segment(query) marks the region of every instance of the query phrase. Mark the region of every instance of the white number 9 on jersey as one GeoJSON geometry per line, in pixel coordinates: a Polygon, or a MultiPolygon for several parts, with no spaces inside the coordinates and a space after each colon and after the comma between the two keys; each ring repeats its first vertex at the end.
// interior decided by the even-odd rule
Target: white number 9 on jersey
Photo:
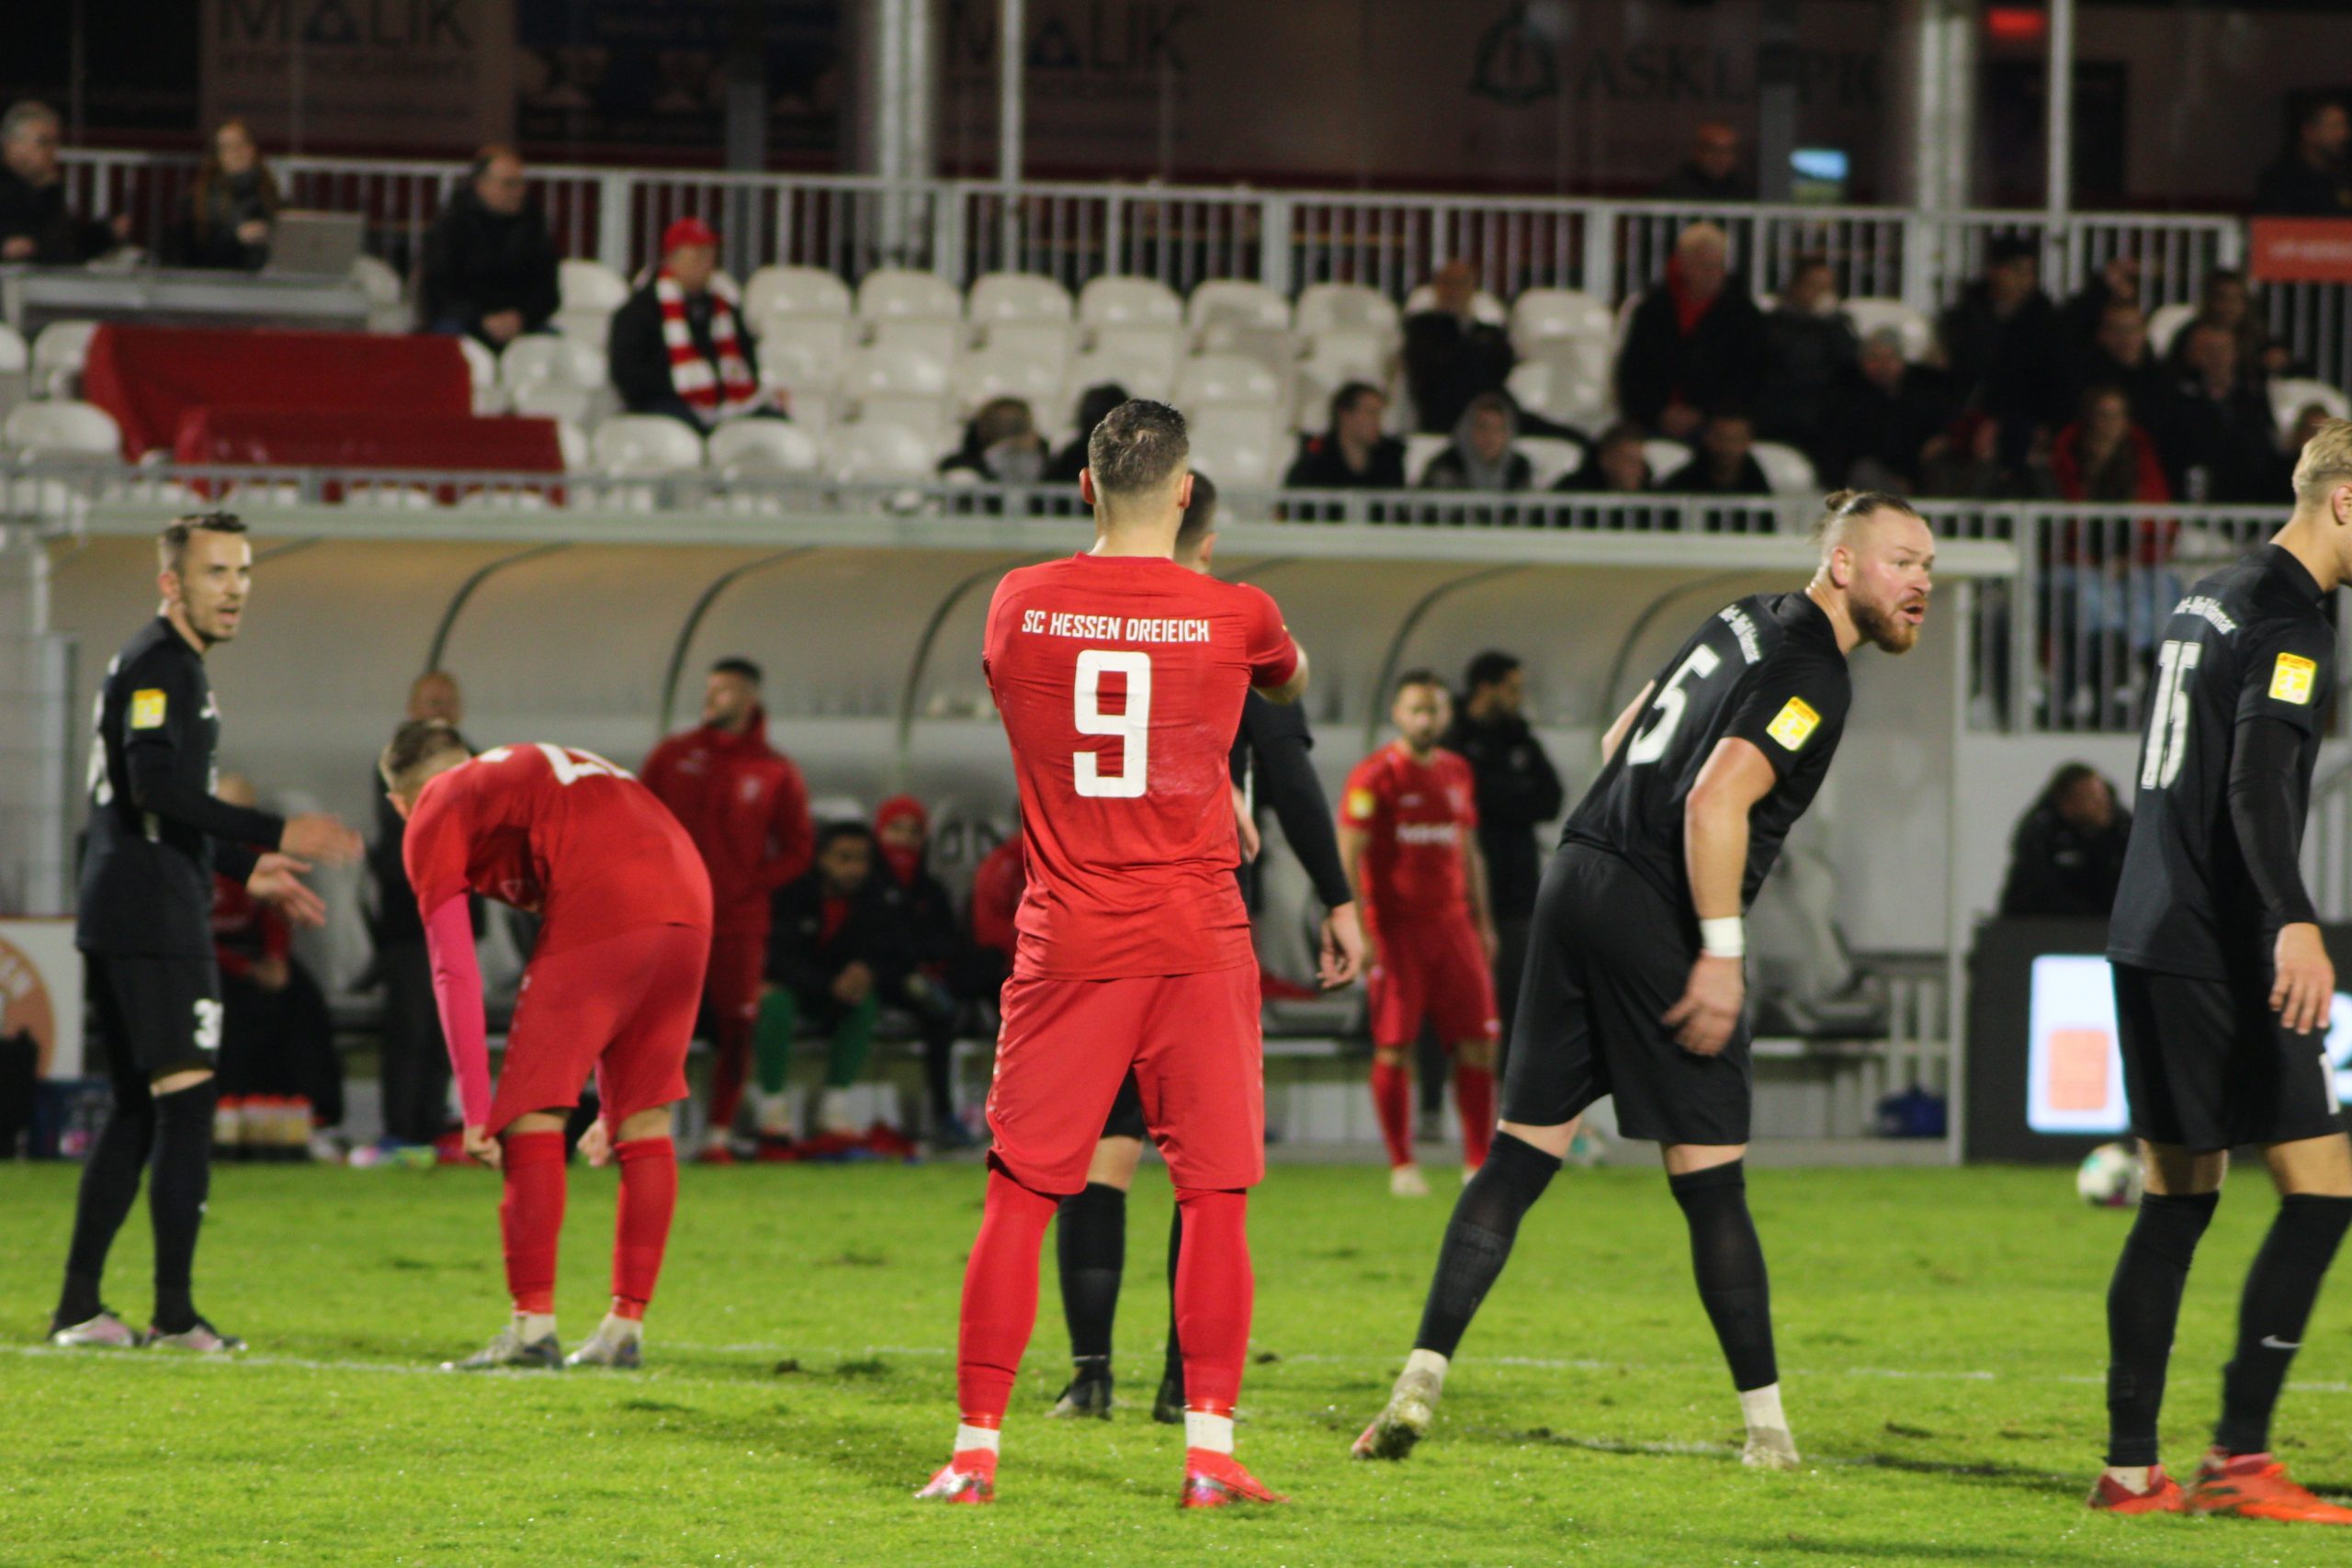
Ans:
{"type": "Polygon", "coordinates": [[[1118,737],[1124,743],[1124,754],[1116,773],[1102,773],[1101,753],[1080,750],[1072,754],[1074,793],[1080,797],[1136,798],[1146,795],[1148,762],[1149,723],[1152,691],[1150,657],[1143,652],[1085,649],[1077,655],[1074,726],[1080,735],[1118,737]],[[1101,712],[1099,684],[1104,672],[1122,674],[1127,682],[1125,711],[1112,716],[1101,712]]]}

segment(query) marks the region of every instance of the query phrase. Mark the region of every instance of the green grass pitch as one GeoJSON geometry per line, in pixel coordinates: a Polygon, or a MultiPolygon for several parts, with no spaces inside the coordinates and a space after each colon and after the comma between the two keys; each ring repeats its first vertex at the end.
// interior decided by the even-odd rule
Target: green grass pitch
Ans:
{"type": "MultiPolygon", "coordinates": [[[[1049,1563],[1861,1565],[2314,1563],[2352,1561],[2352,1543],[2311,1527],[2092,1517],[2080,1506],[2102,1438],[2102,1292],[2127,1218],[2079,1206],[2062,1170],[1758,1171],[1750,1190],[1772,1264],[1787,1403],[1808,1463],[1799,1475],[1754,1475],[1736,1463],[1736,1406],[1689,1280],[1682,1225],[1656,1172],[1565,1172],[1540,1206],[1455,1368],[1433,1438],[1402,1466],[1351,1462],[1347,1444],[1378,1406],[1408,1344],[1448,1202],[1392,1201],[1372,1168],[1275,1168],[1252,1208],[1259,1293],[1240,1452],[1294,1506],[1188,1517],[1175,1509],[1182,1438],[1148,1419],[1161,1337],[1167,1180],[1147,1168],[1134,1207],[1120,1342],[1126,1406],[1112,1423],[1043,1420],[1066,1365],[1048,1239],[1039,1326],[1007,1429],[999,1502],[991,1510],[917,1507],[908,1496],[944,1458],[954,1419],[952,1349],[960,1269],[979,1215],[976,1167],[689,1169],[643,1372],[444,1376],[429,1369],[486,1338],[503,1315],[490,1174],[230,1167],[218,1174],[198,1269],[198,1303],[255,1348],[240,1364],[33,1348],[53,1297],[76,1172],[0,1166],[0,1298],[14,1343],[0,1358],[0,1563],[1049,1563]]],[[[2176,1469],[2193,1460],[2213,1411],[2240,1278],[2273,1204],[2251,1171],[2207,1238],[2183,1323],[2165,1436],[2176,1469]]],[[[2352,1320],[2341,1286],[2315,1318],[2279,1417],[2279,1449],[2306,1481],[2339,1496],[2352,1490],[2352,1320]]],[[[615,1176],[574,1168],[560,1302],[568,1343],[592,1327],[604,1303],[615,1176]]],[[[143,1213],[125,1229],[108,1293],[128,1316],[148,1309],[143,1213]]]]}

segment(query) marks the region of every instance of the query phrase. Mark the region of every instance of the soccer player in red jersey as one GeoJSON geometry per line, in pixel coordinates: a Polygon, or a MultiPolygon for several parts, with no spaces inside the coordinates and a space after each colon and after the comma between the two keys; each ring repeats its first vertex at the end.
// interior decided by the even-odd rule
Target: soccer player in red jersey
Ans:
{"type": "Polygon", "coordinates": [[[1340,838],[1342,858],[1365,913],[1374,1046],[1372,1091],[1392,1167],[1391,1190],[1397,1196],[1427,1196],[1429,1188],[1413,1158],[1411,1058],[1426,1018],[1452,1052],[1466,1171],[1482,1167],[1496,1125],[1494,1075],[1499,1027],[1491,974],[1497,942],[1477,829],[1475,779],[1465,760],[1436,744],[1450,722],[1450,698],[1436,675],[1417,669],[1398,678],[1391,715],[1399,737],[1356,765],[1341,797],[1340,838]]]}
{"type": "Polygon", "coordinates": [[[403,858],[425,928],[436,1000],[459,1091],[467,1154],[503,1173],[502,1233],[514,1317],[508,1327],[456,1370],[560,1364],[552,1294],[565,1196],[565,1120],[592,1068],[598,1077],[604,1121],[582,1141],[594,1162],[617,1155],[621,1178],[610,1312],[596,1333],[562,1365],[639,1366],[643,1313],[657,1280],[675,1201],[678,1177],[668,1108],[688,1092],[683,1070],[710,949],[713,897],[697,849],[669,810],[629,773],[590,753],[543,744],[503,746],[473,757],[447,725],[419,720],[402,726],[379,761],[389,796],[407,823],[403,858]],[[542,922],[510,1025],[505,1058],[492,1095],[481,987],[466,897],[470,891],[538,915],[542,922]]]}
{"type": "MultiPolygon", "coordinates": [[[[1268,594],[1193,571],[1171,558],[1192,488],[1184,420],[1166,404],[1131,400],[1092,431],[1081,488],[1098,524],[1093,552],[1012,572],[999,584],[987,619],[983,660],[1018,775],[1027,878],[988,1111],[994,1140],[983,1220],[965,1276],[958,1351],[959,1424],[951,1460],[917,1495],[956,1504],[993,1498],[1000,1427],[1036,1313],[1041,1241],[1060,1199],[1078,1192],[1122,1080],[1134,1071],[1148,1126],[1167,1160],[1183,1219],[1175,1292],[1187,1393],[1184,1506],[1278,1501],[1232,1457],[1232,1416],[1247,1346],[1254,1287],[1245,1231],[1246,1196],[1264,1170],[1259,975],[1246,912],[1232,873],[1238,859],[1227,757],[1248,691],[1295,702],[1307,669],[1268,594]]],[[[1321,964],[1327,979],[1353,965],[1353,939],[1327,924],[1321,964]]]]}

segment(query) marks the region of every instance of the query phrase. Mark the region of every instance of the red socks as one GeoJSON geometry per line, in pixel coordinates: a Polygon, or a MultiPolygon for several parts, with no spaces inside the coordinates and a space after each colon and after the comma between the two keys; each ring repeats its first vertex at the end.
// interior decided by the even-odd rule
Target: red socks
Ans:
{"type": "Polygon", "coordinates": [[[1393,1168],[1413,1164],[1412,1124],[1412,1077],[1407,1052],[1399,1051],[1394,1062],[1385,1061],[1376,1051],[1371,1070],[1372,1091],[1383,1137],[1393,1168]]]}
{"type": "Polygon", "coordinates": [[[1246,1191],[1179,1188],[1176,1194],[1182,1216],[1182,1232],[1175,1284],[1175,1314],[1182,1352],[1187,1408],[1198,1412],[1229,1416],[1238,1399],[1254,1303],[1254,1280],[1246,1235],[1246,1191]]]}
{"type": "Polygon", "coordinates": [[[1457,1065],[1454,1070],[1454,1085],[1457,1108],[1462,1122],[1465,1166],[1474,1169],[1484,1166],[1496,1127],[1495,1102],[1495,1075],[1491,1069],[1457,1065]]]}
{"type": "Polygon", "coordinates": [[[508,1285],[516,1313],[552,1314],[559,1241],[566,1201],[565,1140],[562,1131],[509,1133],[503,1138],[501,1224],[508,1285]]]}
{"type": "Polygon", "coordinates": [[[1040,1258],[1045,1231],[1058,1211],[1057,1200],[1023,1187],[991,1164],[982,1224],[967,1263],[963,1290],[958,1350],[958,1400],[964,1424],[977,1428],[999,1426],[1008,1406],[1017,1368],[1034,1327],[1039,1291],[1040,1258]]]}
{"type": "Polygon", "coordinates": [[[722,1012],[716,1024],[708,1118],[711,1128],[725,1131],[733,1127],[746,1077],[752,1030],[752,1020],[722,1012]]]}
{"type": "Polygon", "coordinates": [[[676,1202],[677,1162],[673,1143],[667,1135],[618,1142],[614,1146],[620,1179],[613,1266],[613,1313],[624,1318],[641,1319],[658,1280],[676,1202]]]}

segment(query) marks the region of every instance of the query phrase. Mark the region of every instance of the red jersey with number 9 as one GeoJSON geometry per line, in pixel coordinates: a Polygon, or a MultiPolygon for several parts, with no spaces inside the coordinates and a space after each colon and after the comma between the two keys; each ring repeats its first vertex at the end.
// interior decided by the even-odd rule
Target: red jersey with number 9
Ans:
{"type": "Polygon", "coordinates": [[[1021,797],[1027,885],[1017,918],[1016,978],[1103,979],[1200,974],[1254,963],[1247,914],[1232,873],[1239,859],[1227,761],[1249,690],[1291,680],[1299,658],[1273,600],[1259,588],[1222,581],[1166,558],[1081,556],[1009,572],[994,593],[984,637],[984,666],[1010,741],[1021,797]]]}
{"type": "Polygon", "coordinates": [[[699,852],[667,807],[628,772],[590,752],[539,743],[498,747],[428,781],[404,833],[403,858],[423,917],[469,890],[543,917],[535,953],[546,954],[649,926],[675,924],[709,930],[712,919],[711,888],[699,852]]]}

